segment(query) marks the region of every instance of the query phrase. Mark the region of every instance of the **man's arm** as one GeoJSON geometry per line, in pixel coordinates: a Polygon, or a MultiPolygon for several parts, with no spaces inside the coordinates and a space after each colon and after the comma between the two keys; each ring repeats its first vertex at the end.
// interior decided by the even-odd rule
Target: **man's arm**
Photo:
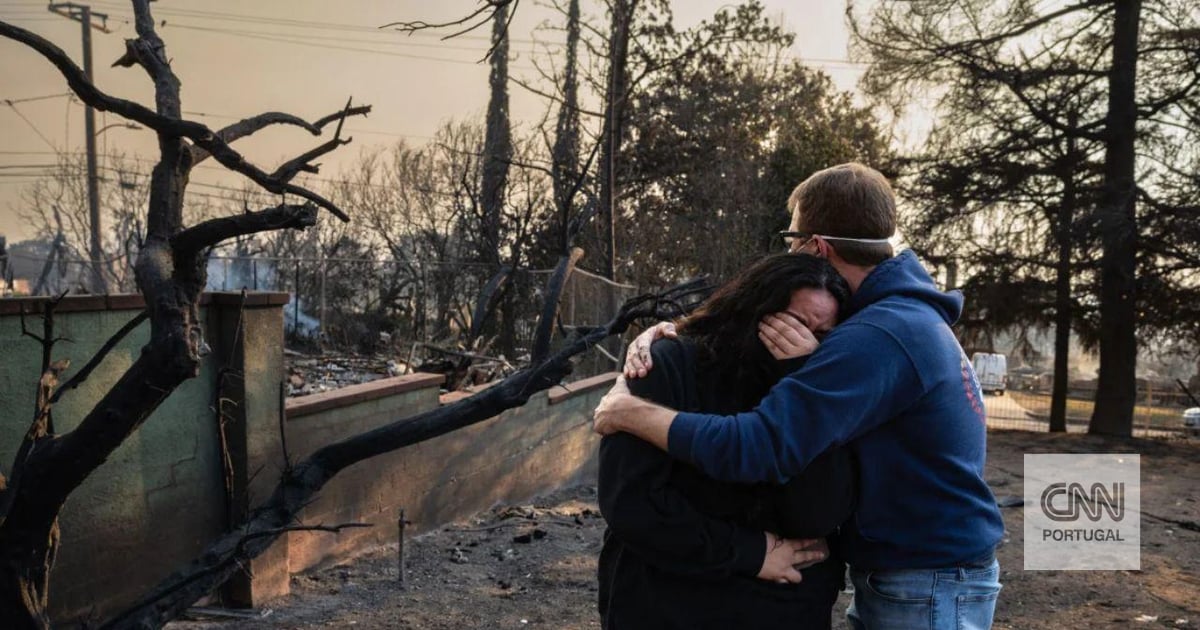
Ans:
{"type": "Polygon", "coordinates": [[[617,387],[602,401],[595,415],[595,430],[604,434],[619,431],[630,432],[679,458],[693,463],[710,476],[725,481],[784,483],[831,445],[843,443],[875,427],[916,401],[925,390],[913,363],[899,342],[889,333],[870,324],[850,324],[835,330],[800,371],[781,380],[755,410],[733,416],[681,413],[636,399],[617,387]]]}
{"type": "Polygon", "coordinates": [[[600,448],[600,469],[598,500],[601,512],[612,530],[620,540],[657,568],[672,573],[719,579],[735,574],[754,577],[759,571],[766,555],[767,539],[764,533],[709,517],[697,511],[685,497],[669,484],[672,458],[630,434],[618,433],[603,438],[600,448]]]}
{"type": "MultiPolygon", "coordinates": [[[[629,434],[619,433],[605,437],[600,446],[599,505],[609,525],[624,543],[656,567],[669,572],[718,579],[738,574],[772,580],[799,581],[800,575],[792,565],[819,561],[828,555],[821,548],[812,548],[813,541],[783,540],[770,534],[711,517],[694,508],[690,500],[671,484],[671,473],[675,463],[661,450],[629,434]]],[[[681,345],[664,341],[654,347],[653,357],[660,366],[651,375],[634,383],[634,392],[670,404],[680,404],[678,396],[684,389],[682,380],[688,374],[681,345]]]]}
{"type": "Polygon", "coordinates": [[[670,427],[677,412],[669,408],[635,396],[631,393],[624,376],[620,376],[610,390],[601,400],[594,412],[594,430],[602,435],[609,435],[620,432],[630,433],[663,451],[668,451],[668,439],[670,427]]]}

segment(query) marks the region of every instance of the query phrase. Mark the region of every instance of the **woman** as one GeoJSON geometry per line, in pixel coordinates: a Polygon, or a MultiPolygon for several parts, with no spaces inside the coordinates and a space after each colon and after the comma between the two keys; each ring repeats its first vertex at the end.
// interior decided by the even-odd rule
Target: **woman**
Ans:
{"type": "MultiPolygon", "coordinates": [[[[831,609],[843,584],[844,564],[834,557],[804,570],[800,584],[774,583],[758,578],[772,533],[788,538],[818,538],[830,535],[851,513],[854,502],[854,467],[847,449],[832,448],[785,486],[750,486],[717,482],[627,433],[605,436],[600,447],[599,503],[608,525],[599,563],[601,625],[610,630],[685,628],[830,628],[831,609]]],[[[679,410],[730,413],[751,409],[781,377],[803,365],[804,357],[778,362],[759,339],[758,324],[767,315],[788,312],[820,337],[836,322],[838,308],[850,294],[847,285],[826,261],[812,256],[784,254],[755,263],[717,291],[678,327],[679,340],[661,339],[651,348],[654,370],[628,384],[634,394],[679,410]]]]}

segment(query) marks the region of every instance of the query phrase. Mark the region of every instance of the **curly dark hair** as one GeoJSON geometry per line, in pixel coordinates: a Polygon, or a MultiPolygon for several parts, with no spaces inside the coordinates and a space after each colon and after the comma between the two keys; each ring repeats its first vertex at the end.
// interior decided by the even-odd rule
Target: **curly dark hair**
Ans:
{"type": "Polygon", "coordinates": [[[679,323],[678,332],[693,341],[697,347],[699,364],[702,368],[720,370],[732,378],[740,398],[757,402],[774,382],[772,367],[775,362],[758,337],[757,324],[765,316],[788,308],[793,291],[806,288],[827,290],[834,298],[840,310],[851,293],[848,284],[825,259],[805,254],[780,254],[768,257],[748,267],[722,286],[690,315],[679,323]]]}

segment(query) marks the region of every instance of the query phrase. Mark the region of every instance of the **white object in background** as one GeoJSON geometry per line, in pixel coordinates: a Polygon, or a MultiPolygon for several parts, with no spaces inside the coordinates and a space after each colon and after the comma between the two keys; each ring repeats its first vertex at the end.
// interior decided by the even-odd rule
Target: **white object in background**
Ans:
{"type": "Polygon", "coordinates": [[[1003,395],[1007,387],[1007,360],[1004,354],[983,353],[977,352],[972,357],[972,363],[982,391],[986,393],[994,393],[998,395],[1003,395]]]}

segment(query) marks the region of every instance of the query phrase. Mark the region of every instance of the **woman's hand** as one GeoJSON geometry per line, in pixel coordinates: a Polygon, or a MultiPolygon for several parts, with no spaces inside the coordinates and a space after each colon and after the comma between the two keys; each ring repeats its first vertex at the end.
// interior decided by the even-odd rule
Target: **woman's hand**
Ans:
{"type": "Polygon", "coordinates": [[[814,334],[794,316],[786,312],[782,312],[768,315],[760,322],[758,336],[773,357],[777,360],[786,360],[808,355],[815,351],[818,346],[819,342],[814,334]]]}
{"type": "Polygon", "coordinates": [[[667,338],[674,339],[678,337],[674,323],[669,322],[660,322],[638,335],[628,348],[625,365],[623,370],[625,378],[644,378],[652,367],[652,362],[650,348],[654,341],[660,338],[667,338]]]}
{"type": "Polygon", "coordinates": [[[767,552],[757,577],[764,580],[781,583],[798,583],[802,580],[800,569],[806,568],[827,559],[829,555],[828,546],[824,538],[803,540],[781,538],[770,532],[764,532],[767,542],[767,552]]]}

